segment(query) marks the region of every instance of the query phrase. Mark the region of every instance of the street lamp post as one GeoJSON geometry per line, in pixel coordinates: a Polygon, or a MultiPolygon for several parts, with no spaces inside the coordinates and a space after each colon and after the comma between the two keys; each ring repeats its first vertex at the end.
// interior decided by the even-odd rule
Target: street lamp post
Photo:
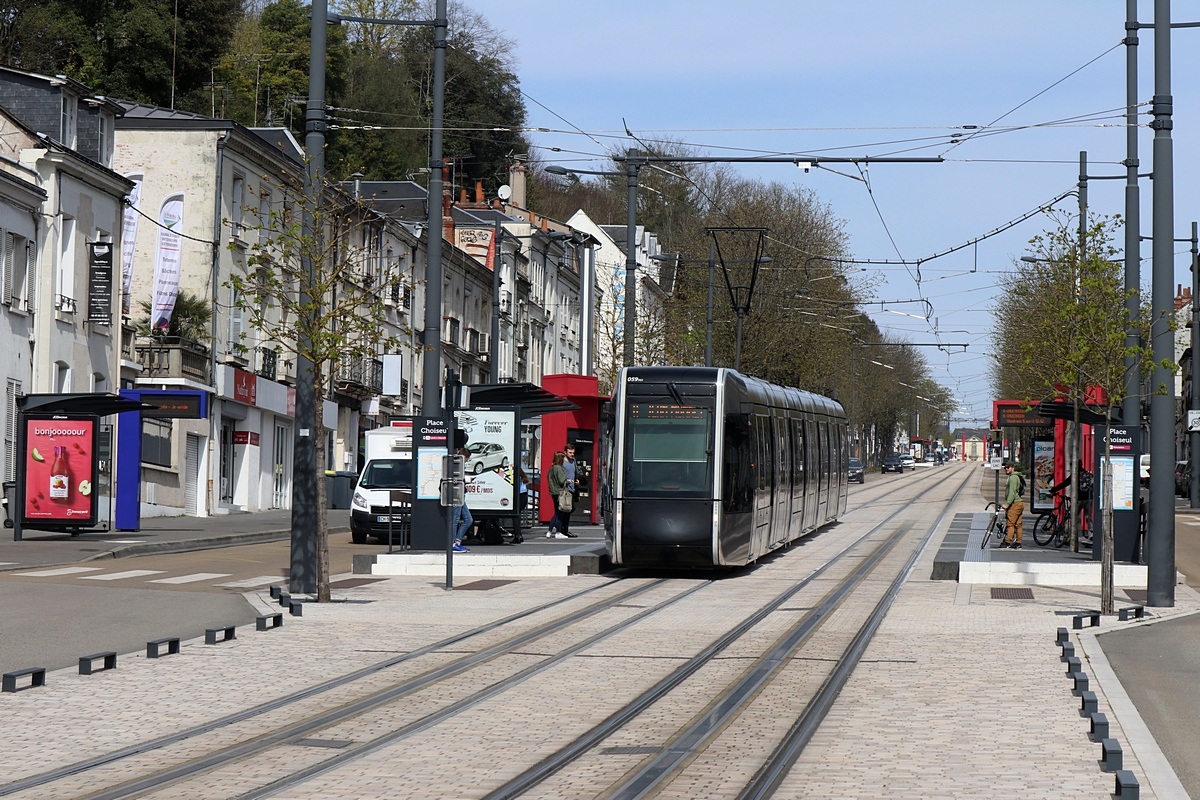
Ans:
{"type": "Polygon", "coordinates": [[[635,342],[637,318],[637,256],[635,247],[636,231],[636,192],[638,185],[638,174],[643,163],[635,158],[630,158],[625,161],[625,172],[578,169],[568,169],[558,165],[550,165],[545,168],[546,173],[564,176],[587,174],[613,178],[625,177],[627,182],[626,263],[623,322],[624,327],[623,346],[623,360],[625,366],[632,366],[636,364],[635,342]]]}

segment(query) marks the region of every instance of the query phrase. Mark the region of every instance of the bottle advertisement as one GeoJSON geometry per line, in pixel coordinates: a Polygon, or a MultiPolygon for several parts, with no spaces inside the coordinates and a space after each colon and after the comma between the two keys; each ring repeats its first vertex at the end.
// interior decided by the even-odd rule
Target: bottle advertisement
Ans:
{"type": "Polygon", "coordinates": [[[47,415],[38,417],[26,416],[23,446],[24,462],[23,476],[18,473],[22,491],[22,524],[34,526],[45,522],[73,526],[95,525],[97,504],[93,485],[96,473],[94,457],[98,430],[97,418],[93,416],[47,415]]]}

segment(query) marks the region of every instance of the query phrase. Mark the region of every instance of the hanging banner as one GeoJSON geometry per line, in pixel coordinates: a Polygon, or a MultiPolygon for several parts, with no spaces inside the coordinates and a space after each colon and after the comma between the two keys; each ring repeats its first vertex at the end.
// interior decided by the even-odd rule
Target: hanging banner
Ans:
{"type": "Polygon", "coordinates": [[[163,203],[159,215],[160,227],[158,231],[151,319],[153,328],[160,331],[168,328],[178,292],[180,279],[182,239],[180,235],[182,228],[184,193],[170,195],[163,203]]]}
{"type": "Polygon", "coordinates": [[[113,257],[112,244],[105,242],[89,243],[89,277],[87,322],[93,324],[112,325],[113,257]]]}
{"type": "Polygon", "coordinates": [[[122,237],[122,316],[129,316],[131,312],[131,290],[134,254],[140,216],[142,183],[145,175],[139,173],[132,173],[124,176],[133,182],[133,188],[127,197],[123,214],[122,237]]]}

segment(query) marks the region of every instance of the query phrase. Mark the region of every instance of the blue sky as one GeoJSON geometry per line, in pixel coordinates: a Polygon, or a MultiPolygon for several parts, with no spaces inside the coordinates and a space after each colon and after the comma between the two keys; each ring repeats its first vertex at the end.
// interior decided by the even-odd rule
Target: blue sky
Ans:
{"type": "MultiPolygon", "coordinates": [[[[853,257],[866,260],[925,259],[995,231],[1076,186],[1080,150],[1088,151],[1090,176],[1124,176],[1125,3],[1118,0],[1008,0],[1004,3],[860,0],[846,2],[770,0],[749,4],[695,0],[521,0],[461,0],[512,39],[530,126],[552,130],[529,134],[543,159],[584,168],[602,166],[603,144],[624,147],[623,125],[646,138],[662,135],[688,142],[710,156],[803,153],[848,156],[887,155],[944,156],[944,164],[870,165],[869,184],[824,170],[800,171],[789,165],[735,165],[742,174],[809,188],[844,221],[853,257]],[[956,147],[948,145],[956,125],[995,126],[956,147]]],[[[927,299],[934,310],[928,322],[920,305],[865,306],[884,329],[909,342],[967,343],[969,347],[922,348],[933,377],[960,400],[957,425],[990,418],[993,394],[988,372],[993,350],[990,309],[999,275],[1012,269],[1029,239],[1051,225],[1037,216],[996,236],[921,266],[919,282],[912,266],[871,266],[861,276],[868,295],[877,300],[927,299]]],[[[1195,183],[1200,101],[1200,30],[1178,29],[1172,36],[1175,238],[1187,238],[1200,209],[1195,183]]],[[[1089,186],[1090,209],[1097,214],[1123,213],[1124,180],[1093,180],[1089,186]]],[[[1139,100],[1148,103],[1153,93],[1153,30],[1139,31],[1139,100]]],[[[1188,242],[1175,244],[1175,282],[1190,286],[1188,242]]],[[[1139,137],[1142,173],[1153,168],[1147,104],[1139,137]]],[[[1151,181],[1142,180],[1142,235],[1151,233],[1151,181]]],[[[1200,21],[1200,5],[1175,3],[1176,21],[1200,21]]],[[[1142,244],[1142,283],[1149,287],[1151,245],[1142,244]]],[[[1153,22],[1153,1],[1139,0],[1139,21],[1153,22]]],[[[1077,202],[1072,196],[1059,206],[1073,214],[1077,202]]],[[[852,165],[834,165],[840,172],[857,172],[852,165]]]]}

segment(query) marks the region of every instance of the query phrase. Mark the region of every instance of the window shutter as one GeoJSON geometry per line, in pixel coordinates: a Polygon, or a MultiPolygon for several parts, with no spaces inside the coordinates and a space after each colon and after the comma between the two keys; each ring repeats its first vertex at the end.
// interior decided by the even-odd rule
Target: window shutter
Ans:
{"type": "Polygon", "coordinates": [[[28,241],[26,245],[26,258],[27,260],[26,271],[24,278],[24,289],[26,297],[26,308],[32,313],[36,310],[35,302],[36,298],[37,275],[36,266],[36,250],[32,241],[28,241]]]}
{"type": "Polygon", "coordinates": [[[11,305],[13,295],[14,269],[14,235],[9,231],[1,230],[3,241],[3,261],[2,268],[3,274],[0,278],[3,288],[2,303],[11,305]]]}

